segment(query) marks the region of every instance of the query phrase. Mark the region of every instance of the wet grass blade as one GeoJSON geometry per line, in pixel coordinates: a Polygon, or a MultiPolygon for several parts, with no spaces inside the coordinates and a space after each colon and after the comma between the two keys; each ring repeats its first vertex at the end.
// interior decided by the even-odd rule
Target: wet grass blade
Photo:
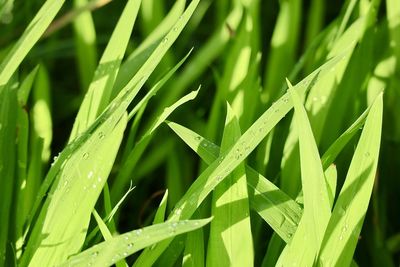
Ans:
{"type": "MultiPolygon", "coordinates": [[[[271,226],[273,230],[279,234],[281,238],[287,242],[289,242],[296,229],[302,214],[302,208],[275,185],[256,171],[247,165],[246,168],[246,173],[248,178],[247,182],[249,190],[250,206],[256,212],[271,226]]],[[[193,150],[208,164],[211,164],[214,160],[218,158],[220,148],[208,140],[187,128],[172,122],[168,122],[168,126],[193,150]]]]}
{"type": "Polygon", "coordinates": [[[174,222],[163,223],[150,226],[123,234],[115,237],[109,240],[96,245],[72,257],[59,266],[86,266],[90,265],[95,266],[109,266],[122,259],[142,249],[158,242],[164,239],[179,235],[202,227],[211,221],[211,219],[204,219],[202,220],[189,220],[174,222]]]}
{"type": "Polygon", "coordinates": [[[47,28],[53,19],[61,8],[65,0],[47,0],[30,23],[23,34],[9,52],[0,65],[0,87],[6,84],[17,69],[25,57],[41,36],[47,28]]]}
{"type": "MultiPolygon", "coordinates": [[[[249,203],[247,185],[247,181],[244,162],[242,163],[221,183],[214,189],[212,204],[212,214],[214,217],[210,227],[210,236],[208,241],[207,258],[207,266],[226,266],[230,265],[245,266],[250,266],[254,265],[254,255],[249,213],[249,203]]],[[[240,128],[238,119],[228,104],[223,138],[222,140],[221,151],[228,149],[241,137],[240,128]]]]}
{"type": "Polygon", "coordinates": [[[335,204],[334,209],[325,234],[319,260],[320,264],[344,266],[350,264],[352,259],[368,206],[376,174],[381,137],[382,114],[383,104],[382,99],[383,97],[381,93],[375,101],[370,110],[363,130],[348,171],[345,182],[341,190],[338,198],[335,204]]]}

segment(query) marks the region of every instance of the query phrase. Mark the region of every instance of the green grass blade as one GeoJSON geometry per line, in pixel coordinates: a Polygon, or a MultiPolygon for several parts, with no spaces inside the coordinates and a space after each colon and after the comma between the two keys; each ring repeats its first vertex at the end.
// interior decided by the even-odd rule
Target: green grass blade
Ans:
{"type": "Polygon", "coordinates": [[[109,102],[116,77],[122,60],[137,16],[141,1],[133,0],[129,0],[124,9],[98,65],[92,81],[86,94],[75,121],[70,137],[70,141],[74,139],[88,128],[88,126],[94,122],[98,115],[102,112],[109,102]]]}
{"type": "Polygon", "coordinates": [[[194,99],[197,95],[200,88],[199,89],[188,94],[180,99],[172,105],[165,108],[163,112],[159,115],[150,128],[145,133],[130,152],[126,159],[117,176],[116,181],[113,186],[112,190],[112,194],[114,197],[119,196],[125,186],[128,182],[132,172],[135,169],[136,165],[146,149],[150,142],[156,129],[160,126],[173,111],[183,104],[194,99]]]}
{"type": "Polygon", "coordinates": [[[307,115],[299,96],[289,83],[289,90],[295,108],[294,120],[299,138],[302,186],[304,201],[304,211],[298,228],[291,242],[287,245],[276,266],[287,266],[291,264],[298,266],[312,266],[322,241],[326,227],[330,217],[330,211],[329,196],[322,166],[317,147],[307,115]]]}
{"type": "Polygon", "coordinates": [[[168,195],[168,190],[166,190],[164,195],[156,212],[153,222],[153,224],[161,223],[164,222],[165,218],[166,209],[167,205],[168,195]]]}
{"type": "Polygon", "coordinates": [[[72,257],[59,266],[88,266],[89,264],[93,266],[109,266],[122,259],[140,250],[164,239],[194,230],[204,226],[212,220],[210,219],[204,219],[202,220],[193,220],[163,223],[150,226],[120,235],[92,247],[72,257]]]}
{"type": "MultiPolygon", "coordinates": [[[[257,212],[281,237],[284,241],[289,242],[296,229],[302,214],[302,210],[298,204],[290,198],[274,184],[250,167],[246,166],[247,181],[248,185],[251,208],[257,212]]],[[[208,164],[210,164],[219,156],[219,147],[196,133],[178,124],[169,121],[168,126],[192,149],[208,164]]]]}
{"type": "Polygon", "coordinates": [[[105,132],[106,125],[96,130],[81,147],[72,153],[64,152],[63,156],[69,159],[62,161],[62,166],[58,167],[55,180],[33,229],[21,262],[21,266],[45,266],[58,264],[64,261],[71,255],[78,252],[84,241],[91,213],[111,170],[127,121],[127,115],[117,122],[113,122],[117,125],[105,132]],[[59,236],[63,236],[63,242],[59,243],[59,236]]]}
{"type": "Polygon", "coordinates": [[[39,39],[51,22],[61,8],[65,0],[47,0],[41,8],[28,26],[23,34],[4,59],[0,65],[0,87],[6,84],[17,69],[27,54],[39,39]]]}
{"type": "MultiPolygon", "coordinates": [[[[209,193],[213,190],[216,185],[220,182],[246,158],[265,137],[271,130],[292,108],[292,104],[287,93],[278,101],[262,114],[259,118],[242,136],[229,151],[220,155],[195,181],[183,197],[175,207],[169,218],[170,222],[183,218],[190,218],[193,213],[209,193]]],[[[339,62],[348,55],[345,51],[343,54],[332,59],[317,69],[294,87],[300,94],[304,94],[311,83],[315,82],[319,77],[323,77],[328,72],[339,62]]],[[[140,257],[142,266],[150,266],[167,247],[172,240],[169,239],[158,244],[151,250],[146,250],[140,257]]]]}
{"type": "MultiPolygon", "coordinates": [[[[214,217],[210,227],[210,237],[208,242],[207,259],[207,266],[250,266],[254,265],[254,255],[249,213],[249,207],[245,166],[243,162],[221,183],[214,189],[212,205],[212,214],[214,217]]],[[[227,150],[231,146],[240,138],[240,129],[239,122],[233,111],[228,104],[223,138],[222,140],[221,151],[227,150]]]]}
{"type": "Polygon", "coordinates": [[[320,264],[331,266],[341,266],[350,265],[361,229],[371,195],[376,173],[381,137],[382,113],[383,105],[381,93],[372,106],[369,113],[362,133],[349,168],[344,185],[335,204],[333,212],[326,231],[319,259],[320,264]]]}
{"type": "MultiPolygon", "coordinates": [[[[85,11],[75,18],[73,24],[76,52],[77,64],[79,72],[81,89],[84,93],[86,91],[90,83],[96,68],[97,61],[96,38],[96,33],[92,15],[89,11],[85,11]]],[[[83,6],[87,5],[88,0],[74,0],[74,6],[77,10],[83,6]]]]}
{"type": "Polygon", "coordinates": [[[9,243],[11,235],[14,231],[12,222],[15,220],[12,213],[12,203],[14,187],[14,181],[10,178],[14,177],[14,170],[16,167],[16,153],[14,144],[16,136],[17,110],[18,107],[16,90],[11,87],[11,83],[9,83],[4,86],[0,86],[0,168],[0,217],[2,221],[2,226],[0,230],[0,266],[9,266],[12,261],[8,258],[6,258],[7,251],[10,251],[9,243]]]}

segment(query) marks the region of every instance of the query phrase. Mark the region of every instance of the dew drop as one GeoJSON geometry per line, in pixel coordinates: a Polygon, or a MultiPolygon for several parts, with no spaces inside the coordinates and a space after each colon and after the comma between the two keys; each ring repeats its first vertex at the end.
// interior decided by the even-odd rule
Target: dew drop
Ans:
{"type": "Polygon", "coordinates": [[[287,98],[283,98],[283,102],[286,103],[290,102],[289,101],[289,99],[287,98]]]}
{"type": "Polygon", "coordinates": [[[122,254],[126,257],[128,254],[129,253],[125,252],[122,254]]]}
{"type": "Polygon", "coordinates": [[[93,184],[92,187],[95,188],[98,186],[95,184],[93,184]]]}
{"type": "Polygon", "coordinates": [[[130,249],[133,247],[133,243],[129,243],[127,246],[129,250],[130,249]]]}
{"type": "Polygon", "coordinates": [[[318,97],[315,96],[315,98],[314,96],[312,100],[315,102],[319,101],[318,100],[318,97]]]}
{"type": "Polygon", "coordinates": [[[176,228],[177,226],[177,222],[173,222],[171,225],[172,228],[176,228]]]}
{"type": "Polygon", "coordinates": [[[182,20],[184,16],[182,14],[179,18],[179,20],[182,20]]]}
{"type": "Polygon", "coordinates": [[[93,177],[93,171],[90,171],[88,174],[87,178],[90,179],[93,177]]]}
{"type": "Polygon", "coordinates": [[[163,43],[164,43],[168,42],[168,38],[166,37],[165,37],[162,42],[163,43]]]}
{"type": "Polygon", "coordinates": [[[340,235],[339,240],[343,240],[343,235],[340,235]]]}
{"type": "Polygon", "coordinates": [[[179,216],[180,214],[181,216],[182,211],[181,207],[180,209],[179,207],[177,210],[176,208],[175,214],[179,216]]]}
{"type": "Polygon", "coordinates": [[[142,234],[142,230],[140,229],[139,229],[135,231],[135,233],[138,237],[139,236],[142,234]]]}
{"type": "Polygon", "coordinates": [[[102,180],[101,176],[100,178],[99,176],[97,179],[98,182],[101,182],[102,180]]]}
{"type": "Polygon", "coordinates": [[[201,137],[200,136],[196,136],[195,139],[197,141],[201,140],[201,137]]]}
{"type": "Polygon", "coordinates": [[[129,237],[127,236],[124,237],[125,240],[129,240],[129,237]]]}
{"type": "Polygon", "coordinates": [[[103,132],[99,132],[98,137],[99,139],[103,139],[105,136],[103,132]]]}
{"type": "Polygon", "coordinates": [[[86,151],[83,155],[83,159],[85,159],[85,160],[89,158],[89,155],[86,151]]]}
{"type": "Polygon", "coordinates": [[[97,251],[93,252],[91,255],[94,257],[98,256],[99,252],[97,251]]]}
{"type": "Polygon", "coordinates": [[[288,238],[292,238],[293,234],[292,233],[288,233],[287,236],[288,238]]]}
{"type": "Polygon", "coordinates": [[[173,30],[173,31],[177,32],[178,31],[178,27],[174,27],[173,30]]]}
{"type": "Polygon", "coordinates": [[[365,157],[369,157],[370,155],[369,151],[368,153],[367,151],[364,155],[365,157]]]}

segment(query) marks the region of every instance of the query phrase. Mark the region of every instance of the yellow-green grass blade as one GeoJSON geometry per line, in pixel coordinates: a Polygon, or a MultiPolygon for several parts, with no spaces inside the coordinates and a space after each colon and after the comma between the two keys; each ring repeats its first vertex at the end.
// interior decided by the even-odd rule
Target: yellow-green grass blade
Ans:
{"type": "Polygon", "coordinates": [[[191,49],[182,60],[181,60],[158,81],[135,106],[129,113],[128,119],[131,119],[134,115],[135,118],[130,129],[122,156],[122,162],[125,162],[127,157],[134,146],[134,142],[136,137],[137,129],[141,120],[143,114],[148,103],[151,98],[157,94],[157,93],[163,86],[173,75],[182,65],[187,59],[191,53],[193,49],[191,49]]]}
{"type": "Polygon", "coordinates": [[[287,266],[291,264],[298,266],[312,266],[319,250],[330,215],[330,210],[329,195],[318,150],[305,109],[302,104],[300,97],[289,83],[289,91],[295,108],[294,120],[298,134],[299,141],[301,168],[301,175],[304,204],[304,211],[296,232],[292,240],[287,246],[278,261],[277,266],[287,266]]]}
{"type": "Polygon", "coordinates": [[[86,266],[90,265],[95,266],[109,266],[122,259],[142,249],[158,242],[164,239],[176,236],[202,227],[211,221],[211,219],[204,219],[200,220],[186,220],[175,222],[168,222],[154,225],[122,234],[102,243],[96,245],[72,257],[59,266],[86,266]]]}
{"type": "MultiPolygon", "coordinates": [[[[100,194],[110,172],[120,144],[127,121],[126,115],[119,120],[113,122],[114,126],[107,124],[102,125],[92,133],[80,147],[72,151],[65,151],[60,159],[63,165],[56,164],[49,172],[55,171],[55,180],[31,233],[20,266],[47,266],[60,264],[73,254],[77,253],[83,244],[88,226],[91,212],[100,194]]],[[[115,118],[111,117],[111,121],[115,118]]]]}
{"type": "MultiPolygon", "coordinates": [[[[207,266],[250,266],[254,265],[254,256],[252,234],[251,232],[249,212],[249,202],[247,188],[247,182],[244,162],[242,163],[222,182],[214,189],[212,204],[212,214],[214,218],[210,226],[210,236],[208,241],[207,258],[207,266]]],[[[222,152],[230,148],[241,136],[239,122],[234,112],[228,104],[224,132],[221,147],[222,152]]]]}
{"type": "Polygon", "coordinates": [[[2,226],[0,230],[0,266],[9,266],[13,261],[8,257],[5,256],[10,252],[9,242],[12,237],[11,233],[15,232],[13,221],[15,220],[14,215],[11,211],[13,210],[12,198],[13,200],[14,183],[13,179],[16,166],[16,150],[14,145],[16,136],[16,129],[18,105],[17,98],[17,94],[15,89],[10,82],[0,87],[0,185],[0,217],[2,221],[2,226]]]}
{"type": "Polygon", "coordinates": [[[319,263],[324,266],[345,266],[350,264],[352,259],[368,206],[372,191],[376,174],[381,138],[382,115],[383,103],[381,93],[375,101],[370,110],[363,130],[347,173],[346,179],[335,204],[334,209],[325,234],[324,239],[319,258],[319,263]]]}
{"type": "Polygon", "coordinates": [[[169,12],[158,26],[148,35],[144,41],[140,43],[139,47],[134,50],[128,57],[126,61],[121,65],[121,69],[117,77],[115,84],[114,93],[117,93],[124,87],[140,68],[146,60],[149,54],[153,53],[160,41],[173,27],[177,20],[182,14],[185,8],[186,0],[177,0],[169,12]]]}
{"type": "Polygon", "coordinates": [[[167,205],[168,195],[168,190],[166,190],[161,201],[159,206],[157,210],[153,220],[153,224],[156,224],[164,222],[165,218],[166,209],[167,205]]]}
{"type": "MultiPolygon", "coordinates": [[[[281,237],[284,241],[289,242],[296,229],[302,214],[302,208],[271,182],[249,166],[246,166],[247,182],[249,190],[249,195],[251,208],[257,212],[281,237]]],[[[219,147],[213,143],[187,128],[173,122],[169,122],[168,125],[180,138],[204,160],[207,164],[211,164],[219,156],[219,147]]]]}
{"type": "Polygon", "coordinates": [[[167,118],[173,111],[183,104],[194,99],[197,95],[200,88],[196,91],[194,91],[186,95],[170,106],[165,108],[162,112],[153,123],[151,127],[147,130],[143,136],[137,143],[128,155],[118,174],[115,182],[112,189],[112,193],[113,197],[118,197],[121,193],[131,177],[131,174],[142,155],[149,144],[156,130],[167,118]]]}
{"type": "MultiPolygon", "coordinates": [[[[112,235],[107,226],[102,219],[95,209],[93,211],[93,215],[103,236],[105,241],[108,241],[112,239],[113,238],[112,235]]],[[[128,266],[124,259],[121,260],[115,263],[116,265],[116,267],[124,267],[128,266]]]]}
{"type": "MultiPolygon", "coordinates": [[[[80,84],[82,92],[85,92],[89,86],[96,68],[97,60],[96,37],[96,33],[92,15],[89,11],[85,11],[75,18],[73,22],[74,38],[76,50],[76,57],[80,80],[80,84]]],[[[74,6],[77,10],[83,6],[87,5],[88,0],[74,0],[74,6]]]]}
{"type": "MultiPolygon", "coordinates": [[[[118,202],[111,211],[110,210],[104,218],[104,222],[106,222],[108,226],[109,225],[111,224],[114,227],[113,223],[114,217],[117,212],[120,208],[122,204],[130,193],[136,188],[131,186],[133,185],[131,185],[128,190],[124,195],[118,202]]],[[[99,228],[96,226],[87,236],[85,240],[85,247],[87,247],[93,239],[94,238],[95,238],[98,232],[99,228]]],[[[105,188],[105,189],[108,187],[106,183],[105,188]]]]}
{"type": "Polygon", "coordinates": [[[290,72],[294,65],[297,46],[298,48],[299,39],[302,3],[301,0],[280,1],[280,9],[271,42],[271,44],[265,76],[265,82],[262,94],[262,99],[263,103],[271,103],[279,97],[280,88],[283,80],[290,72]]]}
{"type": "MultiPolygon", "coordinates": [[[[203,227],[187,234],[186,236],[184,254],[183,252],[182,267],[202,267],[206,265],[204,265],[205,259],[205,248],[204,243],[205,237],[203,227]]],[[[199,216],[199,213],[195,213],[193,217],[196,218],[199,216]]]]}
{"type": "MultiPolygon", "coordinates": [[[[16,239],[22,242],[23,227],[28,215],[30,207],[33,201],[31,201],[27,195],[27,184],[29,149],[29,116],[26,107],[27,101],[31,91],[35,77],[36,77],[39,66],[37,66],[28,75],[21,84],[18,90],[18,99],[19,107],[17,117],[17,125],[18,131],[16,140],[17,146],[17,172],[18,181],[16,187],[16,231],[15,235],[16,239]]],[[[17,251],[21,248],[17,246],[17,251]]]]}
{"type": "Polygon", "coordinates": [[[27,54],[39,39],[43,33],[47,28],[53,19],[61,8],[65,0],[47,0],[30,23],[22,35],[13,47],[9,52],[0,65],[0,86],[5,85],[17,69],[27,54]]]}
{"type": "MultiPolygon", "coordinates": [[[[230,150],[220,155],[195,181],[183,197],[177,204],[169,217],[169,221],[174,221],[183,218],[190,218],[193,213],[213,189],[220,182],[247,157],[272,129],[292,108],[292,104],[287,93],[266,111],[259,118],[241,137],[230,150]]],[[[304,94],[312,83],[320,77],[322,77],[334,67],[339,62],[348,54],[345,51],[343,54],[332,59],[317,69],[294,87],[300,94],[304,94]]],[[[150,266],[168,246],[172,239],[168,239],[158,244],[151,250],[146,249],[139,258],[141,261],[141,266],[150,266]]]]}
{"type": "Polygon", "coordinates": [[[204,72],[211,62],[213,62],[223,51],[231,37],[231,31],[236,31],[243,15],[243,6],[236,3],[235,7],[231,11],[225,19],[224,23],[221,24],[207,41],[188,63],[181,73],[170,85],[174,90],[170,91],[162,100],[160,104],[161,107],[169,104],[176,100],[189,85],[204,72]],[[225,26],[229,24],[229,27],[225,26]]]}
{"type": "Polygon", "coordinates": [[[96,71],[83,101],[81,105],[71,133],[70,142],[87,129],[104,109],[108,105],[116,77],[128,43],[137,16],[141,1],[133,0],[127,1],[127,3],[123,11],[97,67],[96,71]]]}
{"type": "MultiPolygon", "coordinates": [[[[310,113],[310,120],[315,138],[318,144],[319,144],[328,114],[329,109],[332,105],[331,100],[337,89],[337,81],[342,79],[350,60],[351,59],[347,58],[336,65],[332,72],[318,80],[310,90],[305,104],[306,108],[310,113]]],[[[286,192],[293,197],[297,195],[300,188],[300,170],[297,162],[299,161],[298,144],[298,140],[295,131],[290,131],[285,143],[282,161],[281,187],[286,192]]],[[[328,58],[340,55],[344,50],[348,50],[352,55],[355,46],[360,37],[364,19],[359,19],[351,25],[351,26],[337,41],[331,49],[329,53],[328,58]]],[[[291,125],[292,129],[295,126],[291,125]]]]}
{"type": "Polygon", "coordinates": [[[35,138],[40,138],[44,140],[44,142],[41,153],[42,162],[46,164],[49,160],[51,152],[50,148],[53,136],[52,129],[53,127],[51,113],[52,115],[51,104],[51,86],[48,72],[45,66],[43,64],[39,69],[34,84],[32,92],[33,107],[30,113],[31,117],[31,121],[33,134],[31,140],[35,138]]]}

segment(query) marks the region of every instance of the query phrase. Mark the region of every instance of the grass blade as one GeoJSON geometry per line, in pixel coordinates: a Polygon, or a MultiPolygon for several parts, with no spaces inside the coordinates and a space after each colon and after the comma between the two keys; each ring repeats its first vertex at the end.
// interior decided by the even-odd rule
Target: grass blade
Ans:
{"type": "Polygon", "coordinates": [[[109,266],[122,259],[140,250],[164,239],[194,230],[204,226],[212,220],[210,219],[204,219],[202,220],[194,220],[164,223],[149,226],[142,229],[135,230],[115,237],[92,247],[72,257],[59,266],[88,266],[89,264],[93,266],[109,266]]]}
{"type": "Polygon", "coordinates": [[[350,265],[358,239],[371,195],[376,173],[381,137],[382,113],[383,104],[382,101],[383,96],[380,94],[372,105],[359,141],[349,168],[344,185],[335,204],[334,209],[325,234],[323,243],[320,254],[319,263],[329,266],[345,266],[350,265]]]}

